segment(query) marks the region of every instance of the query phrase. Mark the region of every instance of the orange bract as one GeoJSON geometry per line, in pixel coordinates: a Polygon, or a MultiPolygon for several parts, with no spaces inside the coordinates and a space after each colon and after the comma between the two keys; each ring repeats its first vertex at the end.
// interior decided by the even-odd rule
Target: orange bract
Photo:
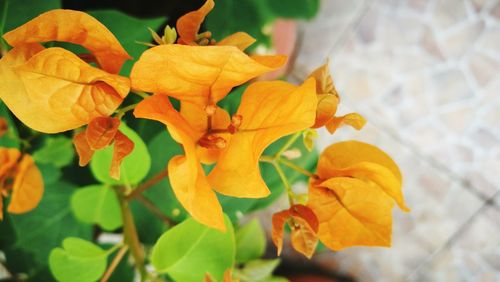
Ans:
{"type": "Polygon", "coordinates": [[[54,10],[45,13],[12,31],[4,35],[5,40],[14,47],[0,61],[0,97],[11,111],[24,123],[35,130],[47,133],[56,133],[76,128],[86,124],[98,116],[108,116],[119,106],[131,88],[129,79],[116,75],[125,61],[130,58],[114,36],[94,18],[85,13],[71,10],[54,10]],[[90,51],[102,70],[91,66],[76,55],[61,48],[45,48],[38,43],[48,41],[64,41],[82,45],[90,51]]]}
{"type": "Polygon", "coordinates": [[[319,128],[325,126],[330,133],[333,134],[337,128],[343,125],[349,125],[358,130],[359,130],[365,125],[366,121],[362,116],[356,113],[352,113],[339,117],[335,117],[339,102],[339,95],[334,85],[329,69],[329,63],[327,62],[312,72],[309,76],[316,80],[316,92],[318,96],[318,103],[315,123],[311,128],[319,128]]]}
{"type": "Polygon", "coordinates": [[[367,246],[390,246],[391,242],[392,218],[392,210],[394,203],[386,194],[376,187],[356,178],[336,177],[327,180],[319,184],[310,187],[308,205],[315,213],[319,222],[319,226],[318,237],[325,245],[333,250],[339,250],[349,247],[362,245],[367,246]]]}
{"type": "Polygon", "coordinates": [[[30,156],[26,154],[21,156],[21,153],[16,149],[4,148],[0,148],[0,221],[3,217],[1,206],[2,200],[1,198],[11,192],[11,199],[7,210],[11,213],[25,213],[35,208],[41,200],[44,188],[42,176],[39,170],[30,156]],[[13,179],[12,183],[8,182],[13,179]]]}
{"type": "Polygon", "coordinates": [[[14,114],[24,123],[35,130],[47,133],[55,133],[75,128],[88,123],[95,117],[109,115],[118,107],[129,90],[129,82],[126,78],[110,74],[89,65],[70,52],[60,48],[52,48],[41,50],[39,45],[24,45],[20,47],[16,47],[0,60],[0,97],[14,114]]]}
{"type": "Polygon", "coordinates": [[[120,179],[120,165],[124,158],[132,152],[134,148],[134,143],[125,135],[121,131],[117,131],[114,137],[114,150],[110,168],[110,176],[115,179],[120,179]]]}
{"type": "Polygon", "coordinates": [[[107,117],[95,117],[88,125],[86,132],[86,137],[88,144],[92,150],[96,150],[101,149],[107,146],[112,142],[115,137],[115,133],[116,135],[121,121],[117,118],[107,117]]]}
{"type": "Polygon", "coordinates": [[[311,258],[316,248],[318,241],[316,233],[318,232],[318,220],[315,214],[309,207],[302,205],[293,205],[289,210],[285,210],[274,214],[272,220],[272,239],[277,248],[278,256],[281,252],[283,243],[283,231],[285,223],[288,223],[291,229],[291,239],[293,248],[306,256],[306,257],[311,258]]]}
{"type": "Polygon", "coordinates": [[[101,68],[106,71],[114,74],[118,73],[125,61],[131,58],[123,48],[115,37],[107,28],[94,18],[86,13],[78,11],[57,9],[42,14],[25,24],[11,31],[6,33],[3,37],[11,46],[15,47],[23,45],[27,43],[35,43],[53,41],[59,41],[68,42],[81,45],[90,51],[95,57],[101,68]]]}
{"type": "Polygon", "coordinates": [[[167,95],[185,101],[205,105],[213,105],[222,99],[230,92],[232,88],[262,74],[281,67],[287,59],[283,56],[262,56],[251,58],[235,47],[229,46],[191,46],[171,44],[153,47],[143,53],[139,60],[134,66],[131,73],[132,88],[143,91],[167,95]]]}
{"type": "Polygon", "coordinates": [[[2,137],[8,130],[8,124],[6,119],[0,117],[0,137],[2,137]]]}
{"type": "Polygon", "coordinates": [[[318,163],[318,174],[321,179],[328,179],[332,177],[343,176],[349,176],[376,183],[385,193],[395,200],[401,209],[405,211],[409,211],[404,202],[402,191],[402,177],[398,167],[388,155],[376,147],[362,142],[354,141],[338,142],[330,146],[322,153],[318,163]]]}
{"type": "Polygon", "coordinates": [[[191,44],[196,41],[199,29],[207,14],[212,10],[215,5],[214,0],[207,0],[202,7],[195,11],[190,12],[186,14],[179,18],[176,25],[179,36],[179,43],[186,44],[191,44]]]}
{"type": "Polygon", "coordinates": [[[135,117],[157,120],[165,124],[175,140],[182,144],[185,154],[173,157],[168,164],[170,182],[179,201],[194,218],[202,223],[215,228],[224,229],[221,207],[212,188],[221,193],[237,197],[257,198],[267,196],[269,191],[260,174],[258,163],[260,156],[265,148],[278,138],[309,127],[314,121],[316,98],[313,79],[298,87],[281,81],[255,83],[248,88],[243,95],[241,104],[235,119],[242,122],[229,131],[228,114],[216,106],[205,108],[197,104],[181,102],[181,114],[174,109],[165,95],[155,95],[144,100],[134,110],[135,117]],[[207,179],[200,164],[202,160],[218,161],[207,179]],[[211,116],[211,129],[206,125],[207,115],[211,116]]]}
{"type": "Polygon", "coordinates": [[[199,134],[188,123],[172,106],[167,96],[155,95],[144,99],[135,109],[134,115],[139,118],[143,118],[155,120],[161,122],[166,125],[172,136],[175,140],[183,145],[185,155],[174,156],[168,163],[169,177],[172,188],[178,200],[184,207],[197,221],[214,228],[225,230],[222,209],[215,194],[208,183],[203,170],[196,156],[196,140],[192,138],[199,134]]]}
{"type": "Polygon", "coordinates": [[[94,152],[94,151],[90,146],[87,140],[85,131],[84,131],[77,133],[73,138],[73,143],[75,147],[77,153],[79,157],[79,165],[81,166],[85,166],[89,163],[93,156],[94,152]]]}
{"type": "Polygon", "coordinates": [[[314,80],[309,79],[300,86],[296,86],[282,81],[258,82],[251,84],[244,93],[237,114],[242,117],[241,124],[237,133],[232,136],[229,144],[222,152],[217,164],[209,176],[209,181],[218,192],[230,196],[256,198],[268,196],[269,191],[260,174],[259,167],[259,159],[265,148],[278,139],[282,137],[307,128],[313,124],[316,108],[316,97],[314,89],[314,80]]]}

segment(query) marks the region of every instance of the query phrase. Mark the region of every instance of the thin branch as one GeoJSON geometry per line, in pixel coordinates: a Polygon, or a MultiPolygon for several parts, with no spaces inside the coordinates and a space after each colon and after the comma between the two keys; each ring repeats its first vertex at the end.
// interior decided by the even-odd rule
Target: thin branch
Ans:
{"type": "Polygon", "coordinates": [[[126,200],[130,200],[137,197],[145,191],[156,184],[164,178],[168,176],[168,171],[167,169],[163,169],[162,171],[145,182],[139,186],[127,195],[125,197],[126,200]]]}
{"type": "Polygon", "coordinates": [[[125,245],[121,247],[119,251],[114,258],[106,271],[100,280],[100,282],[104,282],[108,281],[114,271],[119,264],[122,259],[128,250],[129,249],[128,245],[125,245]]]}
{"type": "Polygon", "coordinates": [[[290,161],[281,158],[277,160],[280,163],[298,172],[312,178],[317,179],[318,177],[317,175],[301,167],[290,161]]]}
{"type": "Polygon", "coordinates": [[[142,195],[138,195],[135,199],[141,203],[148,209],[162,220],[167,226],[171,226],[174,225],[170,218],[165,215],[152,201],[142,195]]]}
{"type": "Polygon", "coordinates": [[[298,138],[302,135],[302,131],[299,131],[292,135],[282,147],[275,155],[275,159],[279,158],[289,147],[293,145],[298,138]]]}

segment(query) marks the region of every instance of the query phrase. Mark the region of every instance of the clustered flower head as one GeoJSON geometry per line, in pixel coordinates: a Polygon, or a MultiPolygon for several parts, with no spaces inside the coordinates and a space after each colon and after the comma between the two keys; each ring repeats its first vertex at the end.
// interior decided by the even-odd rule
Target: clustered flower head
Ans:
{"type": "MultiPolygon", "coordinates": [[[[118,75],[123,63],[131,58],[107,28],[86,13],[68,10],[55,10],[45,13],[3,36],[13,48],[0,60],[0,97],[12,112],[27,126],[44,133],[54,133],[76,129],[74,143],[82,166],[87,164],[95,151],[114,144],[114,152],[110,174],[118,179],[120,163],[133,149],[134,143],[118,130],[123,112],[113,115],[130,91],[150,93],[134,107],[134,117],[157,121],[165,125],[174,140],[182,146],[184,152],[169,160],[167,168],[171,186],[178,200],[193,218],[203,224],[225,231],[223,211],[215,193],[241,198],[262,198],[271,194],[258,169],[264,150],[275,141],[287,135],[304,133],[307,138],[315,137],[315,128],[325,127],[331,134],[344,124],[361,130],[366,121],[357,113],[335,116],[339,100],[327,63],[317,69],[300,86],[283,81],[260,81],[250,83],[243,94],[237,112],[232,116],[218,105],[233,89],[263,74],[276,70],[285,64],[287,57],[278,55],[248,55],[243,51],[255,41],[249,34],[238,32],[216,43],[210,32],[199,32],[201,23],[214,6],[213,0],[207,0],[202,7],[181,17],[174,28],[166,27],[163,37],[152,31],[155,44],[143,53],[134,65],[129,78],[118,75]],[[91,54],[75,54],[58,47],[44,48],[41,42],[62,41],[84,46],[91,54]],[[215,165],[209,173],[205,173],[202,163],[215,165]],[[171,98],[180,101],[179,111],[172,105],[171,98]]],[[[390,246],[391,230],[391,211],[394,203],[407,212],[401,189],[402,179],[398,167],[387,154],[375,147],[361,142],[349,141],[331,145],[321,154],[316,171],[310,175],[308,200],[299,203],[291,202],[290,208],[273,216],[273,240],[281,252],[284,224],[291,226],[292,247],[309,257],[313,255],[318,239],[334,251],[356,245],[390,246]]],[[[40,174],[29,155],[10,149],[0,148],[0,190],[4,196],[12,189],[11,212],[29,211],[39,201],[43,188],[40,174]],[[19,198],[19,190],[30,197],[19,198]],[[5,180],[13,178],[13,184],[5,180]]]]}

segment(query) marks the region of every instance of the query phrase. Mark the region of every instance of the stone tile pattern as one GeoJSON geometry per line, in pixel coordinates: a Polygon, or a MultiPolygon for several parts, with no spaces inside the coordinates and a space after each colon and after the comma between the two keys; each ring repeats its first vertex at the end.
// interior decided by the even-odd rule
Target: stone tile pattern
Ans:
{"type": "Polygon", "coordinates": [[[400,166],[405,177],[405,195],[412,210],[408,215],[395,210],[393,245],[392,249],[372,248],[352,248],[334,254],[326,253],[316,256],[316,260],[327,267],[349,274],[362,281],[500,281],[500,209],[487,200],[497,194],[500,186],[500,133],[500,0],[397,0],[361,1],[323,0],[320,14],[314,21],[301,23],[302,41],[292,74],[295,80],[300,80],[329,57],[335,82],[342,99],[341,112],[355,111],[364,115],[370,123],[359,133],[345,127],[332,137],[323,130],[318,144],[321,149],[336,141],[348,139],[363,140],[379,146],[393,156],[400,166]]]}

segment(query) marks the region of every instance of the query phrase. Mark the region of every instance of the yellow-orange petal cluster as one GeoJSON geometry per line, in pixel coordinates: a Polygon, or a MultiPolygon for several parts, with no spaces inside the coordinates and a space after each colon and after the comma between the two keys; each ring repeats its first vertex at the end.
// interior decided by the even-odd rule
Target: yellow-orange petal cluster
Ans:
{"type": "Polygon", "coordinates": [[[373,246],[390,246],[392,225],[392,208],[396,202],[403,211],[410,211],[404,202],[402,191],[402,178],[398,167],[388,155],[376,147],[362,142],[354,141],[347,141],[330,145],[321,155],[318,163],[317,172],[318,179],[311,180],[309,191],[308,207],[312,209],[318,218],[319,224],[318,237],[325,245],[334,250],[338,250],[348,247],[360,245],[373,246]]]}
{"type": "Polygon", "coordinates": [[[47,133],[56,133],[76,128],[86,124],[98,116],[108,116],[119,106],[130,90],[129,79],[116,75],[125,61],[130,58],[118,41],[102,24],[86,13],[68,10],[53,10],[39,16],[31,21],[4,35],[4,39],[13,47],[0,61],[0,98],[15,115],[24,123],[35,130],[47,133]],[[55,47],[46,49],[38,43],[50,41],[63,41],[81,45],[91,52],[100,68],[93,67],[76,55],[64,49],[55,47]]]}
{"type": "Polygon", "coordinates": [[[316,79],[316,92],[318,96],[318,103],[315,123],[311,128],[319,128],[325,126],[328,131],[332,134],[342,125],[349,125],[358,130],[359,130],[365,125],[366,121],[359,113],[352,113],[339,117],[335,117],[340,99],[339,95],[335,87],[329,68],[329,63],[327,62],[312,72],[308,77],[316,79]]]}
{"type": "Polygon", "coordinates": [[[76,151],[79,157],[79,166],[86,166],[92,158],[95,151],[113,145],[113,155],[110,168],[110,176],[113,178],[118,180],[120,177],[120,165],[124,158],[132,152],[134,148],[134,143],[128,137],[118,130],[121,122],[118,118],[108,117],[95,117],[89,124],[85,130],[78,133],[73,137],[73,142],[76,151]]]}
{"type": "Polygon", "coordinates": [[[36,208],[42,197],[44,188],[42,176],[33,159],[30,155],[26,154],[22,155],[18,149],[0,147],[0,220],[3,220],[3,197],[7,197],[10,193],[10,202],[6,210],[11,213],[24,213],[36,208]]]}
{"type": "MultiPolygon", "coordinates": [[[[222,210],[214,191],[236,197],[258,198],[267,196],[269,191],[260,174],[258,162],[263,150],[270,144],[281,137],[310,127],[314,121],[316,100],[314,80],[310,79],[299,87],[280,81],[254,83],[244,92],[237,116],[241,118],[241,123],[233,134],[223,128],[224,134],[219,134],[216,128],[206,129],[205,133],[200,139],[200,129],[205,128],[198,123],[196,117],[204,114],[200,108],[190,108],[195,112],[185,117],[173,108],[167,96],[163,95],[154,95],[143,100],[134,111],[135,117],[155,120],[165,124],[174,139],[183,146],[184,154],[173,157],[168,164],[170,182],[176,196],[189,213],[199,222],[218,229],[224,229],[222,210]],[[214,147],[218,154],[216,165],[207,178],[200,164],[203,158],[198,148],[203,145],[204,137],[215,136],[222,139],[225,143],[218,148],[214,147]]],[[[221,119],[221,125],[227,126],[227,115],[222,112],[220,118],[215,118],[221,109],[215,108],[213,113],[209,110],[210,115],[214,120],[221,119]]]]}
{"type": "Polygon", "coordinates": [[[277,248],[278,256],[281,253],[283,244],[283,236],[285,224],[288,224],[291,230],[291,241],[293,248],[310,259],[315,252],[318,241],[317,234],[319,225],[317,217],[309,207],[302,205],[293,205],[289,209],[274,214],[272,218],[272,239],[277,248]]]}

